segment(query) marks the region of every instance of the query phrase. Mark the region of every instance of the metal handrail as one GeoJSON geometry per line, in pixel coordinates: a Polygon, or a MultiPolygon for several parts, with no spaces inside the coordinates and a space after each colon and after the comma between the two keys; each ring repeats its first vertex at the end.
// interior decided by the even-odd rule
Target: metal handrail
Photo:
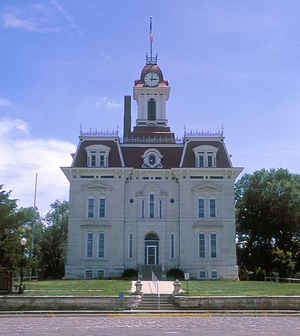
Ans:
{"type": "Polygon", "coordinates": [[[158,299],[158,309],[160,309],[160,299],[159,284],[159,280],[155,273],[152,270],[152,281],[155,282],[156,291],[158,299]]]}

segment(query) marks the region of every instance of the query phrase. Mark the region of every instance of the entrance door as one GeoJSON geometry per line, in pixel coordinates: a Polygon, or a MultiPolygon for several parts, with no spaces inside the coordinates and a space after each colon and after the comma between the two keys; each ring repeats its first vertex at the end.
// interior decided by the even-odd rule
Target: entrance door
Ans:
{"type": "Polygon", "coordinates": [[[157,263],[157,246],[149,245],[146,248],[146,261],[147,265],[156,265],[157,263]]]}

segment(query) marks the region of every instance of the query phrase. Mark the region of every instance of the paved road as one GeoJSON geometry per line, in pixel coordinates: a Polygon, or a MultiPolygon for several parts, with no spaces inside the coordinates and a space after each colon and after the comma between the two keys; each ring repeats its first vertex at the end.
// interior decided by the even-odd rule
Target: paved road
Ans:
{"type": "Polygon", "coordinates": [[[126,335],[141,336],[175,335],[210,336],[269,336],[273,335],[296,336],[300,335],[300,317],[237,317],[225,316],[220,317],[216,316],[188,317],[128,317],[114,316],[110,317],[98,316],[76,316],[70,317],[54,316],[52,317],[18,317],[0,318],[0,335],[11,336],[45,336],[97,336],[128,336],[126,335]]]}

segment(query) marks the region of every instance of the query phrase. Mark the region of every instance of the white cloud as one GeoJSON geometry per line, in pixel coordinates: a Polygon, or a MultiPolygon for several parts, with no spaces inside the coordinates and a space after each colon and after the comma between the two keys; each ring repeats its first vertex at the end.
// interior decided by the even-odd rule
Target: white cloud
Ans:
{"type": "Polygon", "coordinates": [[[68,184],[67,180],[60,169],[60,166],[69,166],[71,163],[70,153],[75,152],[75,146],[68,142],[60,141],[53,139],[46,139],[34,138],[30,135],[27,123],[22,120],[16,119],[0,119],[0,184],[4,184],[4,190],[12,190],[12,197],[19,199],[18,205],[26,207],[33,205],[34,185],[35,173],[38,172],[37,206],[43,214],[48,210],[49,204],[57,199],[63,200],[68,198],[68,184]]]}
{"type": "Polygon", "coordinates": [[[0,96],[0,107],[7,107],[12,108],[13,106],[12,102],[5,98],[1,98],[0,96]]]}
{"type": "Polygon", "coordinates": [[[96,107],[99,108],[105,108],[109,110],[118,109],[120,109],[122,106],[123,105],[112,100],[107,97],[100,97],[96,102],[96,107]]]}
{"type": "Polygon", "coordinates": [[[8,11],[4,13],[3,17],[4,27],[6,28],[17,29],[21,29],[33,32],[42,32],[40,33],[49,32],[58,32],[60,29],[57,27],[46,26],[44,20],[41,18],[32,17],[30,18],[23,18],[19,16],[15,12],[11,11],[8,11]]]}
{"type": "Polygon", "coordinates": [[[24,134],[28,134],[29,133],[28,126],[23,120],[19,119],[13,119],[15,120],[9,119],[1,119],[0,122],[0,138],[7,134],[9,135],[13,134],[14,131],[20,132],[24,134]]]}
{"type": "Polygon", "coordinates": [[[79,26],[79,25],[76,24],[74,19],[62,6],[58,1],[59,0],[50,0],[50,2],[55,9],[61,14],[68,23],[71,28],[72,29],[81,35],[83,35],[83,34],[79,26]]]}
{"type": "Polygon", "coordinates": [[[59,2],[58,0],[47,0],[47,2],[39,3],[39,2],[29,5],[25,5],[17,7],[6,7],[2,16],[3,22],[3,26],[8,29],[20,29],[32,32],[46,33],[59,32],[67,28],[71,29],[80,35],[84,35],[83,34],[79,26],[74,19],[64,8],[59,2]]]}
{"type": "Polygon", "coordinates": [[[3,17],[4,21],[4,27],[7,28],[19,28],[31,31],[34,31],[35,29],[33,22],[31,22],[28,20],[21,19],[17,18],[16,14],[7,12],[8,13],[4,13],[3,17]]]}

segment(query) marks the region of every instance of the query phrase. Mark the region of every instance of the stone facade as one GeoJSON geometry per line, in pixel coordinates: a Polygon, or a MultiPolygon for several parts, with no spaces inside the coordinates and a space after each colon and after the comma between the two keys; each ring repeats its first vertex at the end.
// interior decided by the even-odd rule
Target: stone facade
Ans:
{"type": "MultiPolygon", "coordinates": [[[[134,82],[134,96],[138,109],[136,125],[131,133],[130,125],[124,125],[124,136],[122,140],[117,134],[89,133],[81,133],[78,147],[73,159],[72,166],[61,168],[70,182],[70,209],[66,274],[66,278],[119,277],[126,268],[135,268],[142,273],[149,267],[162,274],[175,267],[190,273],[191,277],[206,279],[237,279],[236,253],[235,248],[234,181],[243,169],[233,167],[224,142],[223,132],[213,133],[193,132],[185,135],[180,141],[175,140],[175,136],[167,125],[166,112],[166,102],[169,97],[170,88],[155,60],[151,58],[142,70],[140,79],[134,82]]],[[[125,123],[131,123],[131,113],[128,109],[130,96],[125,98],[125,123]]]]}

